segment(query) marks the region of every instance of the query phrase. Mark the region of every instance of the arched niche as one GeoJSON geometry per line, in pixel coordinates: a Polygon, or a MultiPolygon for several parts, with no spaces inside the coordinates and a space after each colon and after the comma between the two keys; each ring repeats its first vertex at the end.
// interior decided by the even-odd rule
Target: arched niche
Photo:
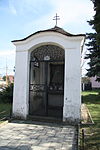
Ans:
{"type": "Polygon", "coordinates": [[[31,115],[36,115],[43,116],[54,117],[62,119],[63,115],[64,94],[64,69],[65,51],[61,47],[54,45],[48,44],[50,45],[43,45],[31,50],[30,57],[30,90],[29,95],[30,93],[30,97],[29,102],[30,100],[29,113],[31,115]]]}

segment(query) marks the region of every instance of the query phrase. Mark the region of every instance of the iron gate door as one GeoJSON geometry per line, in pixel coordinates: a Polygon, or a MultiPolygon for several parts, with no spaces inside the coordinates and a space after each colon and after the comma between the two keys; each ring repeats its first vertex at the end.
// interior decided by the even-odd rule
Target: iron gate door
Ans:
{"type": "Polygon", "coordinates": [[[40,61],[36,61],[36,60],[30,62],[30,82],[29,103],[30,101],[29,106],[30,104],[29,109],[30,115],[46,116],[55,117],[62,117],[63,107],[64,83],[64,62],[60,61],[40,61]]]}

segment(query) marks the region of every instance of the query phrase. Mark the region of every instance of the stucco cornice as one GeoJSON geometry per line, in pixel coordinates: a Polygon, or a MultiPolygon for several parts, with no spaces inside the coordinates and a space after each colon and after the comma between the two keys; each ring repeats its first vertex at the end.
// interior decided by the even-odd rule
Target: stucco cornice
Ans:
{"type": "Polygon", "coordinates": [[[79,40],[79,41],[83,39],[85,39],[85,35],[71,36],[66,36],[60,33],[55,32],[51,31],[50,32],[46,31],[48,32],[41,32],[37,34],[36,34],[33,36],[31,36],[27,38],[24,40],[18,40],[12,41],[15,46],[20,45],[26,44],[27,43],[33,40],[35,40],[42,37],[51,37],[52,40],[52,42],[55,37],[59,37],[63,39],[71,41],[75,40],[75,41],[79,40]]]}
{"type": "Polygon", "coordinates": [[[50,29],[39,31],[36,32],[30,35],[25,38],[18,40],[11,41],[14,42],[12,43],[24,41],[34,36],[39,34],[48,32],[59,33],[68,37],[78,37],[85,36],[85,34],[79,34],[75,35],[67,32],[63,29],[57,26],[55,26],[55,27],[50,29]]]}

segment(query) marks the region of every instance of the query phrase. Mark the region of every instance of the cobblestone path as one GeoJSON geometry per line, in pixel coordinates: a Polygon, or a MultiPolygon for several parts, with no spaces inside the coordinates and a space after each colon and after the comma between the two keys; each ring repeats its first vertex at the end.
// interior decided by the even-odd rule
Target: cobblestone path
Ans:
{"type": "Polygon", "coordinates": [[[74,150],[75,136],[75,127],[73,126],[57,125],[51,124],[47,124],[31,123],[19,122],[21,121],[17,122],[9,123],[0,128],[0,150],[74,150]]]}

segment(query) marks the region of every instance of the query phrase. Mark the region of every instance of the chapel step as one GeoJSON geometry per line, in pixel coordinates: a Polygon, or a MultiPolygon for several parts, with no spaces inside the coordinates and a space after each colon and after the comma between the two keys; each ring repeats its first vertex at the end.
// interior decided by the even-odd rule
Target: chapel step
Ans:
{"type": "Polygon", "coordinates": [[[51,123],[59,123],[64,124],[64,123],[61,118],[50,117],[44,116],[38,116],[28,115],[28,119],[30,120],[42,122],[51,123]]]}

